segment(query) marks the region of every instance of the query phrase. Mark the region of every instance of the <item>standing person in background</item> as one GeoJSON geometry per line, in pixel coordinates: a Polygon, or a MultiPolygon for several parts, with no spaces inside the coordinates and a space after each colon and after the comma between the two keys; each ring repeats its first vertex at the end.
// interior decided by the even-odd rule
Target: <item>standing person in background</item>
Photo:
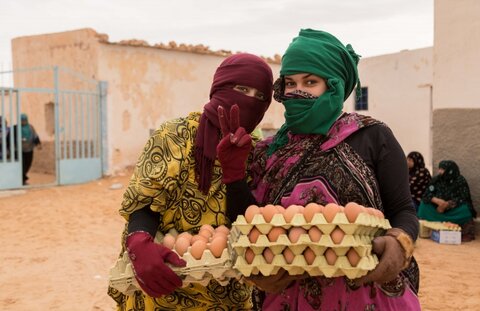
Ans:
{"type": "Polygon", "coordinates": [[[439,163],[439,169],[438,174],[431,181],[424,194],[418,210],[418,218],[430,221],[451,222],[462,226],[462,241],[466,242],[475,239],[475,228],[473,220],[477,215],[472,202],[469,186],[465,178],[460,174],[460,170],[458,166],[454,161],[448,160],[444,160],[439,163]]]}
{"type": "MultiPolygon", "coordinates": [[[[225,183],[238,173],[245,174],[245,163],[241,163],[245,158],[231,158],[231,167],[222,166],[218,163],[216,148],[218,144],[232,137],[222,137],[219,120],[227,118],[233,123],[233,139],[253,131],[262,119],[271,101],[273,81],[271,69],[265,61],[251,54],[236,54],[225,59],[216,70],[210,92],[210,101],[204,106],[203,113],[193,112],[186,117],[168,121],[155,131],[146,144],[136,166],[123,200],[120,213],[127,221],[122,241],[122,253],[127,250],[133,265],[136,278],[142,289],[131,296],[126,296],[109,287],[109,295],[117,302],[119,311],[162,310],[250,310],[252,306],[252,287],[232,279],[225,287],[213,279],[206,287],[195,282],[181,289],[182,281],[166,263],[176,266],[184,266],[185,262],[169,249],[153,242],[157,232],[165,234],[171,229],[181,232],[197,233],[202,225],[208,224],[214,227],[230,224],[230,220],[235,217],[226,207],[225,183]],[[237,172],[238,166],[244,172],[237,172]]],[[[252,140],[243,142],[242,154],[248,154],[252,147],[252,140]]]]}
{"type": "MultiPolygon", "coordinates": [[[[29,122],[27,114],[23,113],[21,115],[21,126],[20,124],[21,132],[22,156],[22,164],[23,184],[26,185],[29,178],[27,174],[31,167],[33,160],[34,150],[37,145],[40,150],[41,148],[41,142],[33,126],[29,122]]],[[[7,135],[14,135],[15,160],[18,157],[16,148],[17,144],[17,130],[19,126],[15,125],[12,132],[7,135]]],[[[6,138],[9,140],[9,137],[6,138]]]]}
{"type": "MultiPolygon", "coordinates": [[[[405,155],[390,129],[385,124],[370,117],[342,111],[344,102],[359,83],[357,69],[359,57],[350,45],[345,46],[335,37],[327,32],[305,29],[292,42],[283,56],[279,78],[274,87],[274,98],[285,106],[286,122],[274,137],[270,137],[256,144],[249,171],[252,181],[248,184],[243,175],[239,174],[227,184],[228,208],[242,214],[251,203],[263,206],[270,204],[279,204],[285,207],[295,204],[304,206],[312,202],[320,204],[334,203],[345,205],[351,201],[383,211],[393,228],[373,240],[373,251],[379,258],[379,264],[364,277],[353,281],[345,277],[327,278],[323,277],[291,276],[281,268],[277,275],[263,276],[259,274],[248,278],[266,293],[261,310],[400,310],[421,310],[418,298],[419,274],[418,266],[412,256],[414,242],[418,235],[418,222],[409,191],[408,172],[405,155]]],[[[230,158],[224,156],[223,144],[218,146],[219,159],[222,165],[231,166],[230,158]]],[[[231,155],[236,153],[235,148],[230,148],[231,155]]]]}
{"type": "Polygon", "coordinates": [[[413,201],[417,210],[420,203],[423,195],[427,187],[430,182],[431,178],[430,172],[428,170],[425,166],[424,159],[421,153],[414,151],[407,154],[407,162],[409,170],[410,184],[410,190],[413,201]]]}
{"type": "Polygon", "coordinates": [[[8,135],[10,129],[9,129],[7,120],[1,116],[0,117],[0,161],[2,161],[7,158],[8,152],[8,148],[9,144],[7,139],[8,135]],[[5,152],[3,152],[3,145],[5,139],[5,152]]]}

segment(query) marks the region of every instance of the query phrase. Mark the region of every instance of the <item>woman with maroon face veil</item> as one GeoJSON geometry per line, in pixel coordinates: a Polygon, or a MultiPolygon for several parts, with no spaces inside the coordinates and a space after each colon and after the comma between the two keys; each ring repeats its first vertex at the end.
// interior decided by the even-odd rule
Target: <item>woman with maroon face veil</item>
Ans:
{"type": "Polygon", "coordinates": [[[224,287],[213,279],[206,287],[195,283],[182,288],[182,281],[168,266],[185,266],[186,262],[169,249],[152,241],[157,232],[165,234],[173,228],[179,233],[188,232],[195,235],[204,223],[213,226],[230,225],[230,221],[237,216],[234,212],[226,210],[225,182],[245,176],[245,163],[235,163],[237,156],[233,156],[231,161],[234,165],[221,167],[217,159],[217,145],[236,143],[238,152],[249,153],[253,145],[249,135],[260,122],[271,101],[273,80],[271,68],[260,58],[250,54],[237,54],[226,58],[216,70],[210,92],[210,101],[204,105],[203,113],[193,112],[185,117],[165,122],[153,134],[147,142],[139,158],[122,203],[120,213],[127,221],[122,240],[122,253],[127,250],[140,288],[133,296],[127,296],[110,287],[109,294],[118,304],[118,310],[248,310],[252,308],[251,287],[233,280],[224,287]]]}

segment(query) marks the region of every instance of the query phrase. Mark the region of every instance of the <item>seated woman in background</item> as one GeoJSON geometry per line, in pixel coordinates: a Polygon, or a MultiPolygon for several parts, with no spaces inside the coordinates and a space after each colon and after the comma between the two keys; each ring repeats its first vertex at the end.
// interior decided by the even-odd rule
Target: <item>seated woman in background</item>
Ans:
{"type": "Polygon", "coordinates": [[[418,210],[418,218],[430,221],[442,221],[455,223],[462,226],[462,242],[473,240],[475,236],[473,220],[476,216],[476,212],[473,205],[468,184],[464,177],[460,173],[459,167],[454,161],[448,160],[444,160],[439,163],[439,174],[432,179],[424,194],[418,210]]]}
{"type": "Polygon", "coordinates": [[[409,170],[409,179],[411,196],[417,210],[418,212],[418,206],[419,206],[423,195],[425,191],[431,180],[431,176],[429,171],[425,166],[424,159],[421,153],[414,151],[408,154],[407,158],[407,162],[409,170]]]}

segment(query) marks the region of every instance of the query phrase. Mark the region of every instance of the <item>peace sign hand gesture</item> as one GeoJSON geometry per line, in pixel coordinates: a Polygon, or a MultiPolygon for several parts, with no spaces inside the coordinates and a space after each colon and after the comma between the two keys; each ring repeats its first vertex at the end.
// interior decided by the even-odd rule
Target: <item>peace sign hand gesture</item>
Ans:
{"type": "Polygon", "coordinates": [[[225,184],[240,180],[245,177],[246,165],[247,158],[252,146],[252,140],[250,135],[244,128],[240,126],[239,117],[239,109],[238,105],[233,105],[230,110],[230,116],[228,117],[224,108],[220,105],[217,110],[219,121],[223,137],[217,146],[217,155],[221,165],[223,173],[222,180],[225,184]]]}

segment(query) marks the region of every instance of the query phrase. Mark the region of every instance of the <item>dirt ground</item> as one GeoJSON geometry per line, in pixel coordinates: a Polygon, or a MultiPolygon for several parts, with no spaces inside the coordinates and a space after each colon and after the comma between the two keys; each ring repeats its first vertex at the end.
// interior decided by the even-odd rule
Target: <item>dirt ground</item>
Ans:
{"type": "MultiPolygon", "coordinates": [[[[0,262],[0,310],[63,310],[68,311],[115,310],[114,302],[106,295],[109,269],[113,264],[119,252],[119,240],[124,221],[117,212],[130,172],[126,172],[120,176],[106,178],[85,184],[72,186],[37,188],[29,188],[17,191],[0,191],[0,227],[2,228],[0,262]],[[123,184],[123,188],[115,190],[109,187],[119,183],[123,184]]],[[[441,245],[427,239],[419,239],[415,255],[421,269],[421,289],[419,295],[423,310],[480,310],[480,269],[476,266],[480,261],[480,237],[477,232],[477,240],[460,245],[441,245]]],[[[41,176],[30,177],[38,181],[41,176]]]]}

